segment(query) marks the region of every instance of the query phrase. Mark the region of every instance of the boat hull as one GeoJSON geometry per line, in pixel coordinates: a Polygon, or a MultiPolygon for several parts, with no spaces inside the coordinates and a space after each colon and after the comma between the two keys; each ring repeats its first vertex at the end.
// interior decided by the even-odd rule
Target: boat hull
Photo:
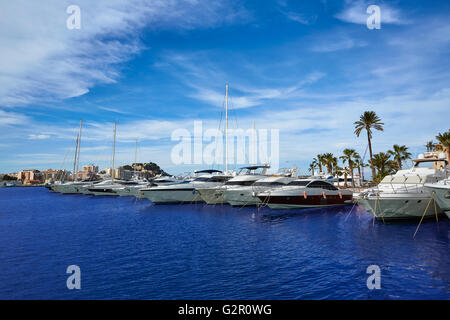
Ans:
{"type": "Polygon", "coordinates": [[[141,191],[142,197],[147,199],[156,204],[172,204],[189,203],[193,203],[204,202],[202,198],[198,192],[194,188],[178,189],[159,189],[155,188],[154,190],[145,190],[141,191]]]}
{"type": "Polygon", "coordinates": [[[225,204],[226,202],[223,196],[223,190],[213,189],[197,189],[197,190],[205,203],[210,204],[225,204]]]}
{"type": "Polygon", "coordinates": [[[440,187],[438,186],[434,187],[425,186],[430,192],[434,192],[435,193],[434,198],[435,198],[437,203],[441,209],[447,216],[450,220],[450,188],[440,187]]]}
{"type": "Polygon", "coordinates": [[[118,196],[118,195],[114,190],[113,188],[90,188],[92,189],[88,189],[89,193],[89,194],[97,196],[118,196]]]}
{"type": "Polygon", "coordinates": [[[227,190],[223,192],[223,197],[225,202],[226,202],[232,206],[237,206],[241,207],[246,206],[254,206],[258,205],[262,203],[260,199],[257,197],[253,196],[253,191],[251,190],[227,190]]]}
{"type": "Polygon", "coordinates": [[[421,196],[417,195],[413,196],[409,195],[410,196],[398,197],[378,197],[378,201],[376,197],[367,197],[362,199],[358,199],[358,204],[364,207],[365,210],[374,215],[376,219],[386,219],[390,220],[401,219],[420,219],[425,213],[425,217],[432,217],[444,213],[436,202],[436,207],[432,200],[430,204],[431,197],[424,195],[421,196]]]}
{"type": "Polygon", "coordinates": [[[51,189],[52,191],[57,192],[63,194],[76,194],[78,193],[78,189],[77,189],[79,186],[71,184],[61,184],[57,185],[53,185],[51,189]]]}
{"type": "Polygon", "coordinates": [[[352,203],[352,195],[327,195],[324,198],[323,195],[308,195],[306,198],[302,195],[289,195],[287,196],[259,196],[260,200],[267,204],[271,209],[303,209],[308,208],[327,207],[348,205],[352,203]]]}

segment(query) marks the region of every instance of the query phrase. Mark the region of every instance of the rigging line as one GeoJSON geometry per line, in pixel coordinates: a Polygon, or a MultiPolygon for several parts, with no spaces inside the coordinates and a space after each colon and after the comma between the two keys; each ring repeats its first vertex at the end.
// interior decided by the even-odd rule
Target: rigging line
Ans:
{"type": "Polygon", "coordinates": [[[60,182],[64,176],[65,178],[65,168],[63,171],[63,167],[65,164],[66,159],[71,149],[70,147],[69,150],[68,148],[64,157],[63,162],[60,167],[59,171],[56,176],[56,181],[58,181],[58,176],[60,182]]]}
{"type": "MultiPolygon", "coordinates": [[[[231,111],[230,114],[230,118],[234,119],[236,126],[235,128],[238,129],[239,127],[238,120],[234,106],[233,98],[229,95],[229,110],[231,111]]],[[[238,166],[237,159],[237,154],[236,156],[236,161],[234,161],[234,170],[236,171],[238,166]]]]}
{"type": "Polygon", "coordinates": [[[364,164],[364,160],[367,154],[368,149],[369,145],[367,144],[365,151],[363,156],[362,161],[364,164]]]}

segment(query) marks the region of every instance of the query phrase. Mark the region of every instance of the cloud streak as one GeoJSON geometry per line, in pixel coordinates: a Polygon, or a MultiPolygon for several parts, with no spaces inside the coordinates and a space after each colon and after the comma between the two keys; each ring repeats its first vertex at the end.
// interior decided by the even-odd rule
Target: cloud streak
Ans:
{"type": "Polygon", "coordinates": [[[81,9],[81,29],[70,30],[66,28],[66,20],[69,16],[65,9],[73,2],[54,0],[41,2],[19,1],[1,1],[0,8],[2,15],[0,23],[0,106],[10,107],[45,101],[52,101],[84,95],[96,84],[113,84],[120,76],[122,64],[147,49],[142,43],[139,37],[142,28],[165,30],[183,30],[197,28],[209,28],[237,21],[241,23],[246,19],[246,11],[233,1],[230,5],[204,0],[193,1],[183,0],[132,0],[128,1],[110,0],[95,1],[81,0],[76,3],[81,9]]]}
{"type": "Polygon", "coordinates": [[[407,22],[404,16],[399,9],[395,8],[384,3],[371,3],[367,1],[349,1],[349,5],[343,10],[335,15],[336,18],[342,21],[350,23],[359,24],[366,24],[369,15],[366,11],[369,5],[375,4],[380,6],[380,10],[381,16],[381,24],[406,24],[407,22]]]}

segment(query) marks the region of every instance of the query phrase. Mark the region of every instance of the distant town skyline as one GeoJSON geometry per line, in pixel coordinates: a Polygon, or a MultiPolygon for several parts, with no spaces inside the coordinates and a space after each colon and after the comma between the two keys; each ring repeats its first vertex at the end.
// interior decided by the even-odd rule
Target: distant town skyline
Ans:
{"type": "Polygon", "coordinates": [[[23,169],[70,169],[79,119],[84,119],[80,159],[81,166],[93,163],[103,168],[111,166],[113,122],[118,121],[116,153],[117,166],[134,162],[134,140],[139,138],[137,162],[155,162],[167,171],[176,174],[202,166],[176,166],[171,162],[170,153],[175,143],[170,138],[173,131],[180,128],[192,129],[195,120],[202,120],[205,127],[217,128],[221,118],[226,82],[230,85],[231,126],[247,129],[253,127],[280,130],[280,167],[299,166],[301,173],[306,173],[308,164],[318,153],[329,152],[339,156],[344,148],[353,148],[363,156],[367,145],[365,137],[356,138],[353,124],[365,110],[375,110],[385,124],[383,132],[373,133],[373,152],[385,151],[395,144],[408,146],[413,155],[424,152],[426,142],[434,139],[437,134],[448,130],[448,111],[450,103],[450,18],[450,4],[446,1],[296,1],[288,0],[212,1],[95,1],[79,0],[81,19],[80,29],[67,29],[66,24],[69,14],[65,11],[72,1],[47,1],[43,2],[5,1],[0,4],[2,15],[0,30],[0,172],[17,172],[23,169]],[[381,7],[381,29],[367,29],[367,7],[373,4],[381,7]]]}

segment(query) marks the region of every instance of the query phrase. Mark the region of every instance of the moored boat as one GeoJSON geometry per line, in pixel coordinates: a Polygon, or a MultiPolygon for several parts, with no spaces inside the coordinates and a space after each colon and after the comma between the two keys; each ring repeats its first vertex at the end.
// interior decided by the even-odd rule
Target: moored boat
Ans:
{"type": "Polygon", "coordinates": [[[140,190],[141,197],[149,200],[156,204],[190,203],[204,202],[201,196],[196,190],[198,188],[210,188],[222,185],[231,178],[231,176],[222,174],[222,171],[216,170],[203,170],[195,173],[200,176],[191,181],[187,180],[176,184],[162,185],[152,187],[140,190]]]}
{"type": "Polygon", "coordinates": [[[242,167],[238,173],[237,176],[232,178],[222,185],[213,187],[205,187],[207,186],[198,187],[197,190],[201,196],[203,200],[208,204],[223,204],[228,202],[224,198],[225,191],[230,190],[234,190],[249,186],[250,186],[259,180],[267,177],[267,169],[271,167],[267,165],[262,165],[258,166],[252,166],[242,167]]]}
{"type": "Polygon", "coordinates": [[[399,171],[393,175],[386,176],[376,187],[365,190],[356,197],[358,203],[371,213],[378,219],[403,219],[427,217],[431,217],[442,213],[440,206],[431,204],[431,194],[430,189],[424,187],[425,184],[432,184],[444,179],[448,176],[447,160],[442,158],[427,158],[422,155],[417,159],[413,160],[414,164],[412,168],[399,171]]]}
{"type": "Polygon", "coordinates": [[[347,205],[352,203],[353,193],[348,190],[341,190],[337,188],[330,182],[325,180],[312,178],[308,179],[297,179],[284,186],[257,194],[257,196],[262,203],[273,209],[296,209],[318,207],[323,207],[347,205]]]}
{"type": "Polygon", "coordinates": [[[430,184],[428,184],[428,183],[424,185],[427,190],[432,193],[432,195],[435,200],[439,206],[441,210],[443,210],[446,215],[450,220],[450,179],[445,179],[436,183],[430,184]]]}

